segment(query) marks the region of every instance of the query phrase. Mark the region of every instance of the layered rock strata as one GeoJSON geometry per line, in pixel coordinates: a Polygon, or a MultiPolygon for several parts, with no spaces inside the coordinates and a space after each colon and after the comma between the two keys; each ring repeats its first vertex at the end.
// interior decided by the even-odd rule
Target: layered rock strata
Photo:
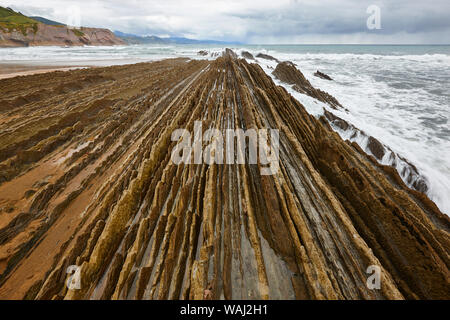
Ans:
{"type": "Polygon", "coordinates": [[[322,102],[329,104],[333,109],[343,108],[341,104],[334,97],[327,93],[319,89],[314,88],[311,84],[300,71],[296,67],[292,62],[286,61],[278,64],[273,73],[274,76],[281,81],[291,85],[293,85],[293,89],[301,93],[312,97],[322,102]]]}
{"type": "Polygon", "coordinates": [[[323,73],[318,70],[314,73],[314,76],[321,78],[325,80],[327,80],[332,81],[333,79],[329,76],[327,74],[323,73]]]}
{"type": "MultiPolygon", "coordinates": [[[[381,163],[389,165],[397,170],[404,182],[411,188],[420,192],[426,193],[429,189],[428,181],[415,166],[406,159],[392,150],[389,146],[385,145],[378,140],[334,114],[324,108],[323,113],[324,119],[326,119],[335,131],[341,132],[341,136],[345,136],[351,141],[357,142],[362,149],[368,154],[373,156],[381,163]]],[[[340,109],[347,111],[338,101],[336,98],[321,90],[313,87],[300,70],[292,62],[283,62],[278,64],[273,73],[276,78],[285,83],[292,86],[292,89],[300,93],[307,95],[324,103],[336,110],[340,109]]]]}
{"type": "Polygon", "coordinates": [[[180,59],[133,65],[58,72],[1,80],[0,131],[0,299],[239,299],[449,299],[449,274],[450,222],[424,194],[408,188],[394,169],[381,165],[354,143],[342,140],[324,117],[316,120],[284,89],[273,82],[260,67],[228,53],[212,61],[191,61],[180,59]],[[272,175],[261,175],[260,164],[175,164],[171,162],[171,153],[177,143],[171,139],[173,131],[181,127],[193,133],[194,122],[202,120],[203,130],[214,128],[224,133],[226,129],[272,128],[280,131],[279,171],[272,175]],[[68,290],[66,283],[70,276],[66,271],[71,265],[80,267],[80,288],[68,290]],[[372,289],[367,286],[370,265],[380,269],[380,289],[372,289]]]}
{"type": "Polygon", "coordinates": [[[77,29],[71,29],[65,26],[53,26],[40,23],[36,23],[35,29],[28,29],[25,34],[19,30],[10,30],[0,29],[0,47],[17,47],[40,46],[82,46],[86,45],[101,46],[122,45],[126,45],[126,42],[114,35],[114,33],[107,29],[101,28],[89,28],[85,27],[77,29]]]}

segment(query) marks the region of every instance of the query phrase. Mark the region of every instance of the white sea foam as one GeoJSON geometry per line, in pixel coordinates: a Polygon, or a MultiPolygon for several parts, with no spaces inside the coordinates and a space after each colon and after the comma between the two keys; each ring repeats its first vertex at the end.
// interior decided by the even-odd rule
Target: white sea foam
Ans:
{"type": "MultiPolygon", "coordinates": [[[[381,56],[366,54],[361,55],[351,54],[287,54],[270,51],[265,51],[280,60],[288,60],[295,63],[312,85],[333,95],[349,111],[341,110],[337,111],[310,97],[295,91],[289,86],[275,79],[271,73],[276,66],[276,62],[263,59],[256,59],[262,68],[273,78],[276,83],[283,86],[298,100],[303,104],[309,113],[319,116],[327,109],[380,141],[409,162],[415,165],[429,186],[427,194],[444,213],[450,214],[450,133],[449,129],[450,107],[450,97],[445,88],[450,84],[450,56],[442,54],[408,55],[398,56],[387,55],[381,56]],[[330,81],[312,76],[317,69],[328,74],[335,80],[330,81]]],[[[367,150],[367,136],[357,135],[350,140],[357,142],[364,150],[367,150]]],[[[404,179],[408,175],[403,170],[407,163],[398,158],[395,166],[404,179]]],[[[347,132],[334,128],[345,139],[350,139],[354,132],[347,132]]],[[[384,164],[391,164],[389,151],[380,162],[384,164]]],[[[247,50],[255,55],[262,51],[247,50]]]]}

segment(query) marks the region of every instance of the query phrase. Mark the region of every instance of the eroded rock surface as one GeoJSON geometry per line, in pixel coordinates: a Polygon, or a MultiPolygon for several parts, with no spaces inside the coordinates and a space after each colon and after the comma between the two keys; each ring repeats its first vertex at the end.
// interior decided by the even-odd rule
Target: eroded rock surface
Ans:
{"type": "Polygon", "coordinates": [[[133,65],[50,73],[0,81],[2,96],[0,112],[0,299],[255,299],[386,299],[449,298],[449,221],[425,195],[406,187],[394,169],[380,165],[354,143],[344,142],[324,118],[317,119],[307,113],[301,104],[270,79],[258,65],[249,63],[228,53],[214,61],[190,61],[179,59],[133,65]],[[280,130],[279,172],[273,175],[261,176],[258,164],[175,165],[169,159],[176,142],[171,141],[171,134],[177,127],[193,131],[194,121],[202,120],[204,130],[214,127],[222,132],[229,128],[274,128],[280,130]],[[72,265],[81,266],[81,290],[68,290],[66,269],[72,265]],[[367,267],[377,265],[381,271],[381,288],[377,290],[367,288],[367,267]]]}
{"type": "Polygon", "coordinates": [[[314,74],[314,76],[321,78],[325,80],[331,80],[329,81],[334,80],[331,77],[326,74],[321,72],[318,69],[314,74]]]}
{"type": "Polygon", "coordinates": [[[335,109],[343,107],[334,97],[327,93],[319,89],[314,88],[308,80],[304,76],[299,69],[298,70],[292,62],[286,61],[278,64],[274,71],[273,70],[273,75],[278,79],[293,86],[293,89],[299,92],[310,96],[318,100],[328,104],[335,109]]]}
{"type": "Polygon", "coordinates": [[[414,165],[406,159],[395,152],[389,147],[383,144],[377,139],[367,134],[363,131],[357,128],[343,119],[324,109],[324,119],[326,119],[335,130],[339,130],[345,134],[349,139],[351,141],[358,141],[360,146],[367,153],[374,156],[378,161],[388,165],[397,170],[404,182],[411,188],[420,192],[425,193],[429,190],[428,181],[414,165]]]}
{"type": "Polygon", "coordinates": [[[281,62],[276,58],[275,57],[262,53],[260,53],[256,55],[256,57],[268,60],[274,61],[278,63],[279,62],[281,62]]]}
{"type": "Polygon", "coordinates": [[[9,31],[0,28],[0,47],[17,47],[40,46],[52,46],[56,45],[63,46],[80,46],[89,45],[100,46],[123,45],[127,44],[123,40],[114,35],[114,33],[107,29],[101,28],[91,28],[85,27],[78,29],[73,29],[63,26],[53,26],[40,23],[36,23],[36,30],[29,29],[26,33],[16,30],[9,31]]]}
{"type": "Polygon", "coordinates": [[[242,51],[242,54],[241,52],[242,57],[246,58],[247,59],[253,60],[255,59],[253,55],[250,52],[246,51],[242,51]]]}

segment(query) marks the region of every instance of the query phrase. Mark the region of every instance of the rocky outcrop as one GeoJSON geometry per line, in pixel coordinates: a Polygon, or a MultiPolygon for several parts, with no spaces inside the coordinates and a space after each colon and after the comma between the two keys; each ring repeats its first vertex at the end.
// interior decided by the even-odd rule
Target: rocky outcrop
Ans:
{"type": "Polygon", "coordinates": [[[350,141],[357,141],[359,145],[366,153],[375,157],[380,162],[388,165],[397,170],[403,180],[409,187],[422,193],[427,193],[429,189],[427,179],[425,179],[416,167],[406,159],[398,154],[375,138],[367,134],[363,131],[355,127],[343,119],[324,109],[324,119],[326,119],[335,130],[340,131],[342,135],[347,136],[350,141]]]}
{"type": "Polygon", "coordinates": [[[318,70],[314,73],[314,77],[315,76],[323,79],[332,81],[333,79],[329,76],[324,73],[323,73],[318,70]]]}
{"type": "Polygon", "coordinates": [[[292,85],[294,90],[312,97],[329,105],[334,109],[343,108],[341,104],[334,97],[327,93],[319,89],[314,88],[308,80],[304,76],[296,67],[292,62],[286,61],[278,64],[273,73],[274,76],[281,81],[286,83],[292,85]]]}
{"type": "Polygon", "coordinates": [[[260,58],[268,60],[274,61],[278,63],[280,62],[279,60],[272,56],[266,54],[260,53],[255,56],[258,58],[260,58]]]}
{"type": "Polygon", "coordinates": [[[121,39],[117,37],[108,29],[94,28],[90,28],[70,29],[64,26],[52,26],[37,22],[35,30],[29,29],[24,32],[17,30],[13,30],[9,31],[4,29],[0,29],[0,47],[12,47],[35,46],[47,46],[51,45],[66,46],[76,46],[91,45],[98,46],[121,45],[127,44],[121,39]]]}
{"type": "Polygon", "coordinates": [[[424,194],[407,188],[393,168],[381,165],[355,144],[341,139],[324,117],[317,119],[307,113],[302,105],[268,77],[261,68],[227,53],[213,61],[176,59],[133,65],[59,72],[0,80],[1,98],[16,107],[0,110],[0,146],[2,182],[0,188],[0,299],[380,299],[449,299],[449,274],[450,222],[424,194]],[[183,128],[193,133],[195,121],[200,119],[204,129],[265,128],[280,129],[279,171],[272,175],[260,175],[261,164],[173,164],[169,158],[176,144],[171,138],[175,129],[183,128]],[[67,289],[68,266],[79,266],[80,289],[67,289]],[[380,289],[374,289],[367,286],[370,265],[380,269],[380,289]]]}
{"type": "MultiPolygon", "coordinates": [[[[422,193],[427,193],[429,189],[429,184],[427,180],[414,165],[375,138],[367,134],[362,130],[356,127],[324,108],[324,117],[334,129],[340,132],[342,136],[346,136],[351,141],[358,143],[361,148],[368,154],[373,156],[381,163],[386,164],[397,170],[403,181],[409,187],[422,193]]],[[[292,88],[298,92],[302,93],[328,104],[331,108],[335,109],[342,108],[342,105],[331,95],[319,89],[314,88],[301,72],[292,62],[287,61],[277,65],[277,67],[273,73],[275,77],[283,82],[293,86],[292,88]]]]}
{"type": "Polygon", "coordinates": [[[238,56],[237,55],[234,51],[228,48],[227,48],[223,51],[222,55],[231,59],[237,59],[238,56]]]}
{"type": "Polygon", "coordinates": [[[241,53],[242,57],[246,59],[255,60],[254,56],[249,52],[247,51],[242,51],[241,53]]]}

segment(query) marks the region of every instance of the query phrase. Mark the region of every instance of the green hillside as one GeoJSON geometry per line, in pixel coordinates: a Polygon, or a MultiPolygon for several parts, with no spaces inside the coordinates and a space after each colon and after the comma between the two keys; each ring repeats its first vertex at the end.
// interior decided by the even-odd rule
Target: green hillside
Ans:
{"type": "Polygon", "coordinates": [[[48,19],[43,17],[35,16],[30,16],[30,18],[47,25],[56,26],[62,26],[60,27],[66,26],[65,24],[48,19]]]}
{"type": "Polygon", "coordinates": [[[30,29],[34,32],[37,32],[38,25],[38,21],[32,19],[23,15],[23,14],[16,12],[8,8],[0,7],[0,29],[5,32],[10,32],[14,30],[14,29],[19,31],[26,36],[30,29]]]}

